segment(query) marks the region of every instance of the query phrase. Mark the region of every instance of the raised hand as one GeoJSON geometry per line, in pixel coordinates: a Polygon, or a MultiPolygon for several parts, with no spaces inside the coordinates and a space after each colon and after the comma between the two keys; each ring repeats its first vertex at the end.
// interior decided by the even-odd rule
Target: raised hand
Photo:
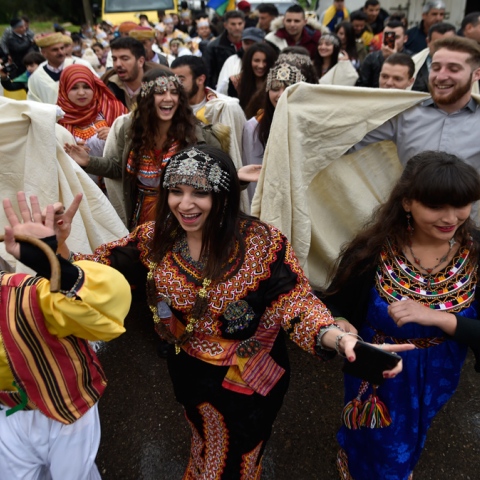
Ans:
{"type": "Polygon", "coordinates": [[[83,197],[83,193],[78,193],[74,198],[67,210],[61,202],[57,202],[53,205],[54,215],[54,228],[59,248],[63,245],[69,236],[71,231],[71,226],[75,215],[78,210],[80,204],[83,197]]]}
{"type": "Polygon", "coordinates": [[[262,165],[248,165],[240,168],[237,172],[238,177],[240,181],[247,182],[258,182],[262,165]]]}
{"type": "Polygon", "coordinates": [[[17,192],[17,201],[20,211],[21,220],[19,219],[13,208],[10,199],[3,199],[3,206],[7,219],[10,225],[5,227],[5,250],[19,260],[20,254],[20,244],[15,241],[14,235],[24,235],[36,238],[43,238],[51,236],[55,234],[54,227],[54,212],[53,205],[49,205],[46,210],[45,219],[43,220],[37,196],[30,196],[30,208],[24,192],[17,192]]]}

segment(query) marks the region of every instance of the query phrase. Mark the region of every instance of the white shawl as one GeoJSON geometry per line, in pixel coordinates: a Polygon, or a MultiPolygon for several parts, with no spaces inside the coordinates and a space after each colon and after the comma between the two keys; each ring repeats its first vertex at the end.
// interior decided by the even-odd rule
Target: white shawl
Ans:
{"type": "Polygon", "coordinates": [[[336,258],[342,244],[352,238],[370,215],[374,207],[384,201],[401,170],[395,147],[391,142],[382,142],[347,156],[342,156],[367,133],[402,111],[424,100],[428,95],[422,93],[391,90],[300,84],[289,87],[281,97],[276,108],[269,139],[264,156],[263,167],[252,204],[252,214],[277,227],[288,237],[313,286],[321,286],[325,281],[328,269],[336,258]]]}
{"type": "MultiPolygon", "coordinates": [[[[120,238],[129,233],[106,197],[83,170],[65,152],[63,146],[65,142],[74,143],[74,139],[68,131],[56,123],[56,106],[26,101],[15,101],[0,97],[0,181],[2,198],[11,198],[16,209],[16,192],[22,190],[28,195],[37,194],[41,207],[59,200],[68,207],[77,193],[83,192],[84,196],[79,211],[74,219],[68,245],[74,251],[89,253],[100,244],[120,238]]],[[[0,229],[8,223],[2,208],[0,214],[0,229]]],[[[0,255],[15,263],[11,257],[5,253],[4,245],[0,243],[0,255]]]]}

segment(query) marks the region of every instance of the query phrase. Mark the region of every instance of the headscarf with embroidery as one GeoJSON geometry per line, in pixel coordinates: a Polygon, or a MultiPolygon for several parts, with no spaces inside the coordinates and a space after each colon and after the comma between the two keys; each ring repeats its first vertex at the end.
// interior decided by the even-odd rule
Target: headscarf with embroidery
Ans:
{"type": "Polygon", "coordinates": [[[111,126],[117,117],[128,112],[126,108],[114,95],[108,88],[88,67],[81,65],[72,65],[65,68],[62,72],[59,83],[59,93],[57,103],[66,115],[58,122],[72,133],[75,127],[80,127],[87,126],[95,122],[101,113],[103,116],[108,126],[111,126]],[[68,94],[73,87],[80,82],[85,82],[93,91],[93,98],[91,103],[82,107],[74,104],[68,99],[68,94]]]}

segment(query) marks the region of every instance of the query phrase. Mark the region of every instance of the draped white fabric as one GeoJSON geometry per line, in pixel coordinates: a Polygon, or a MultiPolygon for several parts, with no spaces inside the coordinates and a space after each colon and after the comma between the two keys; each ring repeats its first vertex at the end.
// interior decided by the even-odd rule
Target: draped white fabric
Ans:
{"type": "MultiPolygon", "coordinates": [[[[74,139],[68,131],[56,123],[57,106],[28,101],[15,101],[0,96],[0,181],[2,198],[12,198],[16,209],[16,191],[23,190],[28,195],[37,195],[41,206],[58,201],[68,206],[78,192],[83,192],[84,196],[79,211],[74,220],[68,244],[72,250],[88,253],[101,244],[120,238],[128,233],[123,223],[106,197],[83,170],[65,152],[63,146],[65,142],[74,143],[74,139]]],[[[0,243],[0,255],[14,263],[12,257],[5,253],[4,246],[0,243]]],[[[0,209],[0,228],[7,224],[4,212],[0,209]]]]}

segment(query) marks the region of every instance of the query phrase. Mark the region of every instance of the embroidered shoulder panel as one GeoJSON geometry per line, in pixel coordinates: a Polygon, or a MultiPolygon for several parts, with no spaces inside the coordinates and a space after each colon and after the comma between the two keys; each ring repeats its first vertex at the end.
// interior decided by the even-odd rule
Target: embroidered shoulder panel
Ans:
{"type": "Polygon", "coordinates": [[[263,322],[267,324],[267,328],[275,323],[279,322],[292,340],[303,349],[308,352],[313,354],[315,351],[316,337],[320,329],[334,321],[328,309],[313,293],[309,282],[302,269],[290,244],[288,243],[286,249],[285,262],[298,276],[298,280],[295,286],[291,291],[279,296],[266,311],[262,319],[263,322]]]}
{"type": "Polygon", "coordinates": [[[434,275],[432,279],[426,277],[420,273],[411,265],[406,257],[394,246],[388,243],[382,251],[380,257],[380,263],[376,273],[376,287],[381,296],[389,303],[408,298],[413,299],[424,305],[433,309],[454,312],[458,312],[468,307],[472,302],[474,298],[477,279],[477,266],[470,258],[471,245],[462,247],[449,265],[443,270],[434,275]]]}
{"type": "Polygon", "coordinates": [[[113,250],[118,247],[124,247],[133,242],[137,242],[137,247],[140,252],[140,260],[148,267],[149,263],[147,259],[151,250],[150,244],[153,239],[155,222],[148,222],[139,226],[128,235],[118,240],[101,245],[95,250],[93,254],[74,254],[74,260],[88,260],[110,265],[110,256],[113,250]]]}
{"type": "MultiPolygon", "coordinates": [[[[247,229],[245,233],[246,248],[244,261],[238,272],[231,279],[212,285],[208,293],[209,307],[198,327],[205,333],[209,335],[221,335],[218,322],[218,318],[224,313],[229,305],[246,297],[248,293],[257,290],[261,282],[271,277],[271,266],[277,259],[278,253],[282,248],[286,239],[277,229],[270,227],[270,233],[263,225],[255,224],[247,229]]],[[[194,304],[197,293],[200,287],[202,278],[200,272],[190,263],[183,258],[180,252],[170,251],[155,270],[155,279],[157,286],[157,290],[160,294],[174,300],[173,307],[187,316],[194,304]]]]}

